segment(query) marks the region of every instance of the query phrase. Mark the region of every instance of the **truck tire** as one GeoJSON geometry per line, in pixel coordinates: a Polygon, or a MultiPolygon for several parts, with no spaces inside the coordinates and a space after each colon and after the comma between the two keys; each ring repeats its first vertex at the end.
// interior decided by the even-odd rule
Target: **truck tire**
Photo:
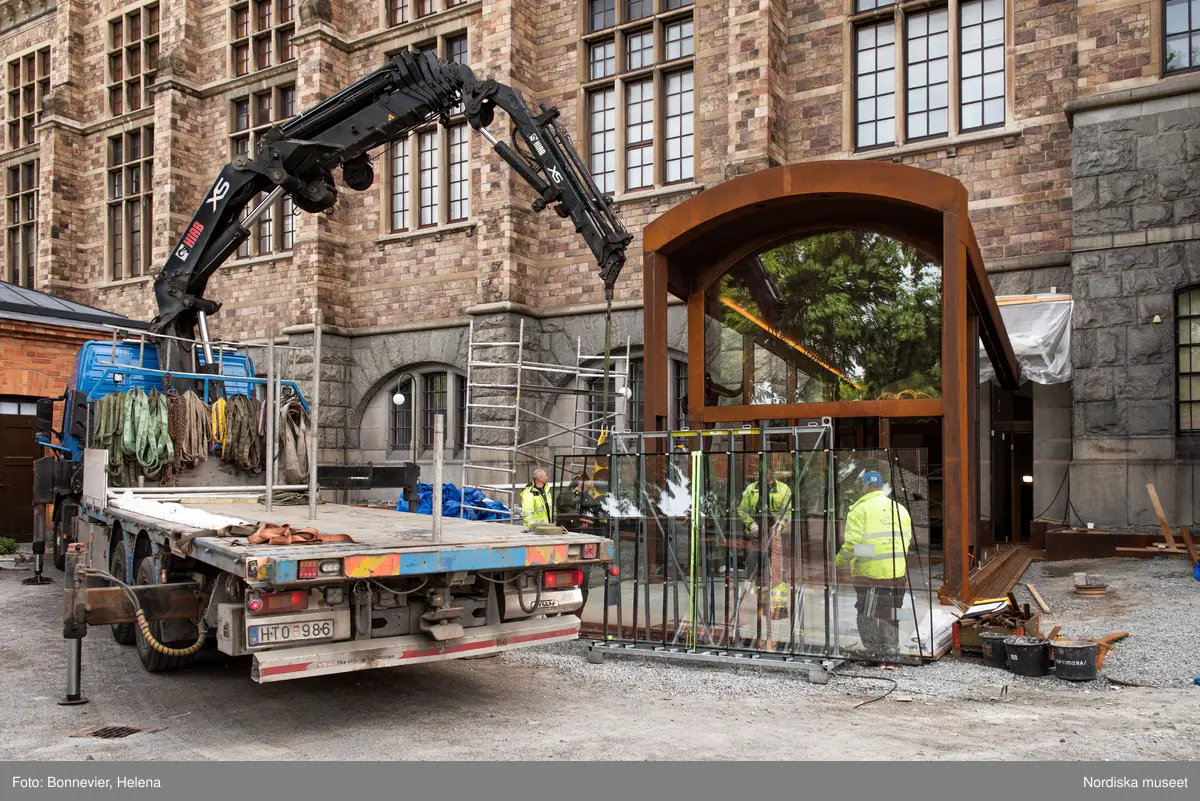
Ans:
{"type": "MultiPolygon", "coordinates": [[[[135,625],[135,642],[139,657],[145,670],[153,673],[177,670],[191,663],[196,655],[182,656],[167,656],[153,649],[146,641],[140,630],[135,625]]],[[[157,584],[153,558],[148,556],[139,560],[135,575],[135,584],[140,585],[157,584]]],[[[160,637],[162,626],[158,622],[150,621],[149,625],[152,633],[156,638],[160,637]]],[[[191,642],[162,643],[172,647],[187,647],[191,642]]]]}
{"type": "MultiPolygon", "coordinates": [[[[126,576],[127,557],[124,539],[118,531],[113,531],[114,535],[119,537],[113,545],[112,552],[109,562],[109,573],[124,582],[126,576]]],[[[111,630],[114,640],[121,645],[130,645],[135,643],[135,623],[130,623],[111,624],[111,630]]]]}
{"type": "Polygon", "coordinates": [[[66,545],[62,531],[63,524],[62,519],[64,512],[68,505],[66,502],[55,503],[52,519],[51,531],[47,532],[54,564],[59,571],[65,571],[65,557],[66,545]]]}

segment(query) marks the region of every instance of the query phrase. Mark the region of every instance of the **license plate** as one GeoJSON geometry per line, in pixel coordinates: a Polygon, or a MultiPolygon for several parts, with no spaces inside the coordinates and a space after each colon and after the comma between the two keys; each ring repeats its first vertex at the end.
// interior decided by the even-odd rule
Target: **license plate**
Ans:
{"type": "Polygon", "coordinates": [[[334,622],[331,618],[301,622],[252,625],[248,627],[247,639],[249,646],[253,647],[316,640],[329,639],[334,636],[334,622]]]}

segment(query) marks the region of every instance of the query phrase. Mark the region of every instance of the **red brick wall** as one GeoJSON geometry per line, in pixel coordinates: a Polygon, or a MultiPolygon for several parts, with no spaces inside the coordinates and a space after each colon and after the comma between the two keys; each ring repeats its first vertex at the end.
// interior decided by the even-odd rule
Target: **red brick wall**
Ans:
{"type": "Polygon", "coordinates": [[[96,333],[71,328],[0,319],[0,395],[16,395],[34,397],[51,397],[61,395],[70,377],[79,348],[85,340],[96,338],[96,333]]]}

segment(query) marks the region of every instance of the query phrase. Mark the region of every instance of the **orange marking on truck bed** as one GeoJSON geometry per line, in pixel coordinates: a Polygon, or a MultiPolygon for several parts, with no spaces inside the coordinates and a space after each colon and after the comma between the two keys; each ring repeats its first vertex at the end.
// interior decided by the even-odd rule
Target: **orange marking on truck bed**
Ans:
{"type": "Polygon", "coordinates": [[[347,577],[362,578],[374,578],[400,575],[400,554],[387,554],[385,555],[364,555],[347,557],[344,562],[344,572],[347,577]]]}

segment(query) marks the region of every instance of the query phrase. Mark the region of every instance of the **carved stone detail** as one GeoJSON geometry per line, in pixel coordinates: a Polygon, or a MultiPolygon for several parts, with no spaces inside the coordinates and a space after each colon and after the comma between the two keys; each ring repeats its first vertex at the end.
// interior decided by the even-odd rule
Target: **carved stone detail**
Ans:
{"type": "Polygon", "coordinates": [[[300,21],[302,25],[314,22],[333,23],[333,10],[331,0],[302,0],[299,11],[300,15],[300,21]]]}
{"type": "Polygon", "coordinates": [[[184,46],[181,44],[160,55],[157,65],[158,73],[160,78],[173,76],[182,77],[185,73],[188,60],[184,46]]]}

